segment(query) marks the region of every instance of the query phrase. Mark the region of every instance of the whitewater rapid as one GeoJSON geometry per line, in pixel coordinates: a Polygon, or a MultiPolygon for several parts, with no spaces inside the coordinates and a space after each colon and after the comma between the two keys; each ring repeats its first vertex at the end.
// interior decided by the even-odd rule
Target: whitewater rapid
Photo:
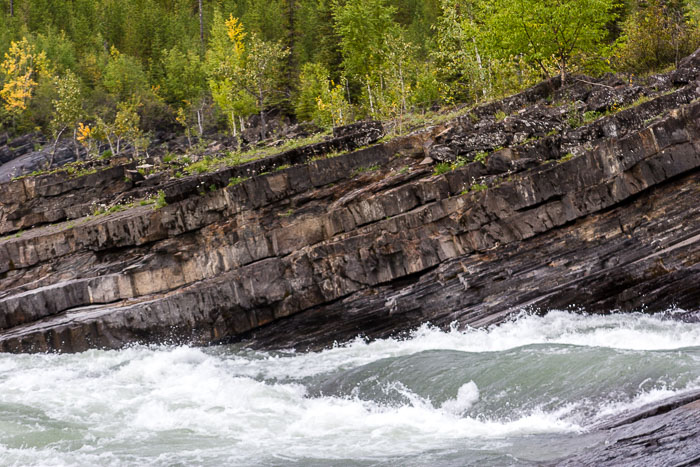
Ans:
{"type": "Polygon", "coordinates": [[[451,463],[493,465],[553,459],[578,448],[570,441],[602,418],[700,386],[700,325],[669,320],[667,315],[585,315],[556,311],[543,316],[526,315],[489,329],[441,330],[425,325],[404,339],[385,339],[369,342],[360,339],[320,352],[259,352],[232,346],[206,348],[174,347],[135,347],[117,351],[91,351],[75,355],[0,355],[0,460],[2,465],[86,466],[91,465],[446,465],[451,463]]]}

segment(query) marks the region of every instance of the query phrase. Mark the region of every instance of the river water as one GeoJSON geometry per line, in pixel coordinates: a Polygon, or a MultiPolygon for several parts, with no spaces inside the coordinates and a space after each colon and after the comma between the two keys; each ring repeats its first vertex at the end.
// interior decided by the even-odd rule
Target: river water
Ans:
{"type": "Polygon", "coordinates": [[[545,316],[525,315],[489,330],[438,330],[425,325],[405,339],[385,339],[367,343],[361,339],[317,353],[261,352],[229,346],[207,348],[171,347],[136,347],[118,351],[91,351],[75,355],[0,355],[0,465],[83,466],[298,465],[302,466],[527,465],[573,453],[598,440],[585,429],[605,417],[700,386],[700,325],[667,320],[668,315],[626,315],[592,316],[553,311],[545,316]]]}

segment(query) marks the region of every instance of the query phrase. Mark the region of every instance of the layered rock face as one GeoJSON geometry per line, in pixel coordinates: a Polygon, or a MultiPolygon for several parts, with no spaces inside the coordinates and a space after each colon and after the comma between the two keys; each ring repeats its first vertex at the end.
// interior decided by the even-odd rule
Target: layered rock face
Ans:
{"type": "Polygon", "coordinates": [[[245,339],[251,346],[318,348],[362,334],[374,338],[410,329],[422,323],[488,325],[524,308],[548,309],[575,306],[597,313],[617,309],[659,311],[675,306],[690,312],[698,310],[700,267],[700,101],[700,53],[694,54],[675,71],[646,86],[586,79],[561,87],[555,79],[507,99],[468,110],[453,120],[380,143],[382,125],[366,123],[344,129],[326,141],[215,172],[176,179],[162,173],[143,178],[135,175],[135,163],[126,163],[72,177],[64,173],[19,179],[0,185],[0,298],[0,350],[9,352],[80,351],[91,348],[118,348],[130,343],[187,343],[201,345],[245,339]],[[158,191],[162,201],[93,216],[94,206],[153,197],[158,191]]]}
{"type": "Polygon", "coordinates": [[[551,464],[558,467],[603,466],[616,466],[645,467],[651,465],[691,466],[700,464],[700,392],[696,391],[670,398],[615,417],[601,424],[579,439],[585,447],[578,455],[551,464]]]}

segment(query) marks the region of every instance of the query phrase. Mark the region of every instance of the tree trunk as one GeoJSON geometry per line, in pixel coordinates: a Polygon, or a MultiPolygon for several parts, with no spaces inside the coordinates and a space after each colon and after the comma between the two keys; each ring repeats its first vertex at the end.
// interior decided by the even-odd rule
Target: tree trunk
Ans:
{"type": "Polygon", "coordinates": [[[80,150],[79,146],[77,142],[77,129],[75,126],[73,129],[73,134],[72,139],[74,150],[76,156],[76,160],[80,160],[80,150]]]}
{"type": "Polygon", "coordinates": [[[239,152],[241,148],[241,139],[238,133],[236,119],[235,113],[231,111],[231,121],[233,133],[233,137],[235,138],[237,144],[237,148],[239,152]]]}
{"type": "Polygon", "coordinates": [[[10,17],[13,17],[14,15],[14,1],[12,0],[10,0],[10,17]]]}
{"type": "MultiPolygon", "coordinates": [[[[474,46],[475,56],[476,60],[482,87],[482,95],[485,99],[487,96],[487,89],[484,85],[486,80],[485,79],[484,70],[479,50],[475,39],[473,37],[472,40],[474,46]]],[[[488,85],[490,86],[490,82],[488,85]]]]}
{"type": "Polygon", "coordinates": [[[49,169],[51,168],[54,162],[55,155],[57,147],[58,142],[61,136],[66,129],[66,127],[63,127],[59,132],[56,137],[54,141],[52,153],[50,157],[48,168],[49,169]]]}
{"type": "Polygon", "coordinates": [[[260,134],[261,136],[261,140],[263,140],[266,138],[267,130],[267,126],[265,116],[265,112],[264,108],[262,108],[260,113],[261,121],[261,130],[260,134]]]}
{"type": "MultiPolygon", "coordinates": [[[[110,147],[110,151],[112,152],[112,156],[114,156],[118,155],[118,148],[115,152],[115,148],[112,141],[112,138],[110,137],[108,132],[105,132],[109,147],[110,147]]],[[[97,146],[97,151],[99,151],[99,143],[97,146]]]]}
{"type": "Polygon", "coordinates": [[[261,126],[261,140],[265,140],[267,132],[265,116],[264,101],[264,97],[262,89],[259,89],[259,95],[258,100],[260,108],[261,126]]]}
{"type": "Polygon", "coordinates": [[[566,59],[562,56],[560,63],[560,68],[561,84],[562,88],[565,85],[567,76],[567,72],[566,59]]]}
{"type": "Polygon", "coordinates": [[[200,35],[200,39],[202,46],[203,48],[204,46],[204,36],[203,15],[203,3],[202,5],[203,0],[198,0],[199,19],[200,35]]]}
{"type": "Polygon", "coordinates": [[[399,76],[401,88],[401,113],[402,117],[403,115],[406,111],[407,107],[406,102],[406,97],[405,84],[403,74],[403,68],[400,64],[399,67],[399,76]]]}
{"type": "Polygon", "coordinates": [[[373,117],[374,117],[374,108],[372,96],[370,83],[368,78],[367,83],[367,87],[369,102],[370,106],[370,110],[373,117]]]}

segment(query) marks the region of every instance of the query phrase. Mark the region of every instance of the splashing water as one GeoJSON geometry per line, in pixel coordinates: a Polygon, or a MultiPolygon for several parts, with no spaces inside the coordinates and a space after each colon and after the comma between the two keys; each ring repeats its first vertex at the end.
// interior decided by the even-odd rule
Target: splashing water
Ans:
{"type": "Polygon", "coordinates": [[[528,315],[492,328],[442,331],[425,325],[405,339],[381,339],[370,343],[360,340],[316,353],[258,352],[232,346],[203,349],[134,347],[119,351],[92,351],[74,355],[0,355],[0,457],[3,465],[421,465],[503,465],[555,459],[581,448],[581,443],[571,442],[590,425],[605,417],[700,386],[700,325],[676,322],[659,315],[588,316],[565,312],[552,312],[543,317],[528,315]]]}

